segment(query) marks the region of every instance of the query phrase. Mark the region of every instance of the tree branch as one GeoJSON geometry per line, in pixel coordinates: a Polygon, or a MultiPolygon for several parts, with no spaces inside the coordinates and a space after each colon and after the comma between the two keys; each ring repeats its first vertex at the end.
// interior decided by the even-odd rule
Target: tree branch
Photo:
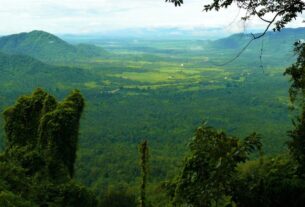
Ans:
{"type": "Polygon", "coordinates": [[[286,11],[283,10],[281,11],[280,11],[277,13],[276,14],[270,22],[269,20],[269,23],[263,33],[257,36],[253,35],[254,40],[257,39],[258,39],[265,35],[271,26],[275,21],[278,16],[284,12],[286,11]]]}
{"type": "Polygon", "coordinates": [[[278,16],[284,12],[286,11],[282,10],[277,13],[276,14],[273,18],[268,24],[264,31],[259,35],[255,36],[252,32],[251,34],[252,38],[249,41],[235,56],[230,60],[221,64],[213,63],[216,66],[224,66],[229,64],[233,62],[241,56],[244,52],[251,44],[253,41],[258,39],[262,37],[267,33],[271,26],[275,21],[278,16]]]}
{"type": "Polygon", "coordinates": [[[254,9],[254,13],[263,21],[269,23],[271,23],[271,21],[264,18],[258,13],[256,9],[254,9]]]}

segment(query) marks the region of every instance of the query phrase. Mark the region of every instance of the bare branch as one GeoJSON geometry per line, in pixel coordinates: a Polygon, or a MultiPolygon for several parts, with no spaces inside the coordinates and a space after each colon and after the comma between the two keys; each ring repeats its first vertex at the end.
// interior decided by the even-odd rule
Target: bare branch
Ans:
{"type": "Polygon", "coordinates": [[[263,33],[260,34],[256,36],[252,33],[251,34],[252,38],[249,41],[235,56],[230,60],[226,62],[221,64],[213,63],[213,65],[218,66],[224,66],[229,64],[233,62],[241,56],[244,52],[251,44],[254,40],[260,39],[262,37],[267,33],[271,26],[275,21],[278,16],[284,12],[286,11],[282,10],[277,13],[276,14],[271,21],[270,20],[267,26],[263,32],[263,33]]]}
{"type": "Polygon", "coordinates": [[[254,40],[257,39],[258,39],[265,35],[271,26],[275,21],[278,16],[284,12],[286,11],[281,10],[283,11],[280,11],[277,13],[276,14],[270,22],[269,20],[269,23],[263,33],[257,36],[252,35],[254,36],[254,40]]]}
{"type": "Polygon", "coordinates": [[[257,16],[263,21],[268,23],[272,23],[271,22],[270,20],[267,20],[260,16],[257,16]]]}
{"type": "Polygon", "coordinates": [[[254,11],[254,12],[258,17],[259,18],[263,21],[269,23],[271,23],[271,21],[266,19],[263,17],[261,17],[263,16],[259,14],[256,10],[255,8],[254,11]]]}
{"type": "Polygon", "coordinates": [[[220,64],[216,63],[212,63],[213,65],[221,67],[222,66],[228,65],[229,64],[233,62],[240,57],[243,53],[250,45],[255,39],[253,37],[241,50],[237,53],[235,57],[228,61],[224,63],[220,64]]]}
{"type": "Polygon", "coordinates": [[[264,70],[263,59],[262,61],[263,57],[264,45],[264,38],[262,38],[262,41],[260,53],[260,66],[264,74],[264,70]]]}

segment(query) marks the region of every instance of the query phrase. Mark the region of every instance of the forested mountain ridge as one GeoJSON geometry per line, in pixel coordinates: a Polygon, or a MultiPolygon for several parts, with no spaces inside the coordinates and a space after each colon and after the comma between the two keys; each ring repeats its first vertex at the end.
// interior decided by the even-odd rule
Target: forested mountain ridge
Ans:
{"type": "MultiPolygon", "coordinates": [[[[66,67],[60,67],[47,64],[28,56],[20,55],[13,55],[5,54],[0,52],[0,70],[1,74],[0,79],[0,86],[4,88],[10,87],[10,92],[15,91],[22,91],[26,88],[32,89],[34,87],[54,88],[57,85],[61,83],[67,83],[72,87],[79,83],[83,83],[87,81],[94,80],[95,76],[88,71],[82,69],[66,67]]],[[[3,93],[8,93],[4,91],[0,91],[3,93]]]]}
{"type": "Polygon", "coordinates": [[[12,34],[14,35],[4,36],[0,38],[0,51],[10,54],[19,54],[31,56],[45,62],[65,62],[73,60],[79,60],[103,56],[108,53],[101,48],[93,45],[82,44],[78,45],[73,45],[66,42],[56,36],[49,33],[42,31],[38,31],[36,30],[28,33],[12,34]]]}
{"type": "MultiPolygon", "coordinates": [[[[254,41],[247,49],[250,50],[258,50],[262,49],[268,52],[279,52],[279,49],[281,49],[280,51],[285,54],[292,51],[291,45],[296,41],[300,39],[304,39],[305,27],[299,28],[288,28],[284,29],[280,32],[271,32],[273,31],[268,32],[261,38],[254,41]]],[[[253,37],[253,35],[257,36],[261,33],[254,34],[248,33],[238,33],[229,36],[225,38],[218,39],[210,42],[210,47],[220,49],[218,50],[231,49],[236,49],[244,47],[253,37]]]]}
{"type": "Polygon", "coordinates": [[[253,35],[257,36],[261,33],[242,33],[234,34],[228,37],[219,39],[208,43],[207,50],[210,54],[210,63],[216,65],[223,65],[224,63],[231,62],[227,65],[237,66],[244,65],[249,68],[252,65],[262,65],[265,67],[286,67],[295,61],[295,58],[292,45],[297,41],[304,38],[305,28],[288,28],[283,30],[280,32],[268,32],[262,37],[253,41],[252,41],[253,35]],[[239,55],[238,61],[231,61],[238,53],[239,55]],[[221,56],[214,56],[215,53],[222,54],[221,56]],[[250,61],[254,61],[251,64],[250,61]]]}
{"type": "MultiPolygon", "coordinates": [[[[192,57],[196,56],[202,60],[199,65],[215,67],[223,66],[234,67],[236,68],[242,66],[248,68],[258,68],[263,63],[264,67],[273,67],[283,68],[288,66],[296,60],[293,51],[293,43],[300,39],[304,39],[305,28],[288,28],[283,30],[280,32],[267,32],[265,36],[252,42],[242,53],[237,60],[224,65],[223,64],[231,60],[248,44],[252,37],[250,33],[241,34],[241,33],[234,34],[227,37],[215,40],[206,40],[204,36],[200,37],[196,36],[192,38],[186,39],[171,40],[163,39],[159,40],[134,38],[136,39],[116,39],[116,37],[110,38],[94,36],[94,38],[90,36],[75,36],[72,38],[65,37],[63,38],[69,42],[78,43],[84,43],[100,45],[107,50],[115,54],[118,52],[129,51],[133,51],[140,54],[145,55],[152,60],[159,61],[171,61],[173,62],[177,60],[184,62],[189,62],[192,57]],[[164,57],[166,56],[170,56],[170,58],[164,57]]],[[[126,61],[131,60],[131,56],[126,57],[126,53],[125,52],[126,61]]],[[[258,35],[260,33],[254,33],[254,35],[258,35]]],[[[195,63],[194,59],[191,63],[195,63]]]]}

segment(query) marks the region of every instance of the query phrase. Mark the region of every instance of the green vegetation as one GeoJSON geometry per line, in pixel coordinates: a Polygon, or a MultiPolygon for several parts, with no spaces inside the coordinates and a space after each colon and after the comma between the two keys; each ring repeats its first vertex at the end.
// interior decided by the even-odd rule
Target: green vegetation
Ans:
{"type": "Polygon", "coordinates": [[[23,33],[14,35],[6,36],[0,38],[0,51],[9,54],[18,54],[27,55],[46,62],[57,62],[57,64],[64,62],[75,60],[79,61],[84,60],[91,58],[97,57],[101,57],[107,53],[101,48],[90,45],[82,44],[74,46],[66,42],[51,34],[41,31],[33,31],[29,33],[23,33]]]}
{"type": "Polygon", "coordinates": [[[144,207],[147,206],[146,191],[147,182],[148,170],[148,166],[149,156],[148,145],[147,141],[142,142],[139,147],[140,157],[141,175],[142,176],[141,179],[140,198],[139,205],[140,207],[144,207]]]}
{"type": "Polygon", "coordinates": [[[261,150],[261,144],[257,135],[253,134],[245,138],[242,142],[237,138],[233,137],[229,137],[223,132],[218,132],[204,125],[202,127],[198,128],[195,136],[190,145],[191,154],[186,159],[181,173],[169,189],[175,190],[169,194],[172,194],[174,206],[185,203],[195,207],[208,206],[217,206],[217,204],[226,200],[230,196],[230,192],[236,177],[238,177],[238,173],[236,170],[237,165],[244,162],[249,158],[249,154],[255,150],[261,150]]]}
{"type": "Polygon", "coordinates": [[[64,102],[57,103],[55,98],[38,89],[32,96],[23,96],[17,101],[16,105],[8,109],[4,112],[5,124],[5,130],[7,143],[4,151],[0,156],[0,184],[1,193],[0,202],[2,206],[96,206],[96,201],[94,195],[73,180],[74,172],[74,165],[76,157],[76,150],[78,139],[79,122],[84,105],[84,101],[81,95],[76,91],[69,95],[64,102]]]}
{"type": "MultiPolygon", "coordinates": [[[[238,61],[224,67],[216,65],[231,58],[247,39],[239,39],[240,35],[212,42],[197,40],[94,40],[93,44],[104,46],[102,50],[96,46],[77,46],[67,43],[52,35],[38,31],[1,38],[0,57],[0,109],[5,110],[18,97],[39,87],[44,88],[48,93],[62,99],[68,91],[78,88],[86,98],[86,106],[80,124],[80,137],[77,141],[78,126],[69,113],[62,117],[59,112],[70,111],[64,107],[64,102],[59,104],[49,113],[26,106],[37,113],[32,117],[27,117],[33,125],[28,130],[32,133],[24,132],[26,139],[18,135],[15,143],[0,130],[0,143],[4,153],[1,161],[6,172],[0,180],[0,186],[7,190],[0,190],[0,202],[16,202],[16,206],[29,206],[38,205],[50,198],[58,206],[63,205],[62,193],[71,193],[71,200],[77,191],[89,206],[136,206],[141,195],[140,188],[142,181],[137,146],[145,138],[150,145],[149,174],[146,181],[146,206],[166,206],[172,203],[186,203],[200,206],[203,198],[206,205],[221,205],[229,204],[243,206],[249,200],[249,206],[264,206],[260,202],[287,199],[296,192],[298,197],[302,195],[304,185],[297,172],[299,153],[292,159],[287,153],[287,131],[291,129],[291,118],[298,113],[301,107],[292,112],[287,109],[291,106],[287,91],[289,86],[288,78],[283,76],[284,68],[295,61],[290,45],[304,34],[304,29],[286,30],[279,34],[268,34],[264,39],[263,70],[259,57],[260,45],[254,45],[247,50],[238,61]],[[191,141],[189,154],[186,146],[194,130],[201,124],[203,120],[207,120],[209,125],[227,132],[231,136],[210,128],[200,127],[204,132],[191,141]],[[206,172],[211,174],[210,179],[200,175],[197,182],[188,179],[196,173],[195,167],[202,164],[207,165],[206,172]],[[260,146],[256,136],[247,136],[255,131],[260,135],[266,157],[256,160],[259,155],[251,152],[260,146]],[[24,156],[26,162],[43,162],[38,169],[30,169],[22,164],[17,156],[25,153],[30,155],[24,156]],[[194,197],[180,186],[208,191],[212,194],[194,197]],[[226,154],[219,153],[206,146],[206,142],[214,142],[225,149],[226,154]],[[32,140],[21,147],[13,147],[14,152],[9,150],[10,146],[27,140],[32,140]],[[37,187],[33,184],[43,174],[47,180],[37,187]],[[66,124],[71,124],[68,131],[56,126],[62,126],[62,119],[69,120],[66,124]],[[277,192],[282,192],[286,188],[293,189],[286,197],[280,194],[272,198],[277,192]],[[13,189],[12,183],[16,182],[19,187],[26,179],[27,184],[21,189],[13,189]],[[80,182],[92,190],[100,202],[96,204],[95,197],[78,182],[80,182]],[[214,179],[216,184],[203,189],[201,183],[208,183],[214,179]],[[196,160],[194,155],[211,157],[205,160],[196,160]],[[40,200],[36,197],[38,192],[46,194],[40,200]],[[57,169],[54,178],[48,170],[57,169]],[[52,148],[47,140],[52,141],[57,149],[52,148]],[[66,137],[67,144],[63,143],[61,137],[66,137]],[[279,186],[271,190],[265,186],[279,186]],[[79,149],[76,156],[76,146],[79,141],[79,149]],[[288,178],[277,182],[278,177],[288,178]],[[202,143],[196,148],[194,142],[202,143]],[[193,168],[187,168],[186,163],[190,164],[193,168]],[[250,186],[252,191],[244,192],[250,186]],[[248,137],[240,140],[235,137],[248,137]],[[55,41],[51,44],[45,44],[49,41],[55,41]],[[27,192],[20,195],[16,192],[27,192]],[[12,157],[7,157],[9,151],[12,157]],[[272,173],[279,171],[283,174],[272,173]],[[223,177],[216,176],[223,173],[223,177]],[[221,187],[221,191],[214,190],[221,187]],[[32,174],[28,175],[28,169],[32,174]],[[182,162],[184,156],[186,161],[182,162]]],[[[40,91],[29,97],[20,100],[34,100],[39,93],[42,102],[56,100],[44,92],[40,91]]],[[[295,137],[303,137],[297,132],[302,131],[303,122],[296,122],[299,127],[293,129],[295,137]]],[[[24,110],[14,116],[23,116],[24,110]]],[[[1,120],[0,125],[4,126],[5,122],[1,120]]]]}

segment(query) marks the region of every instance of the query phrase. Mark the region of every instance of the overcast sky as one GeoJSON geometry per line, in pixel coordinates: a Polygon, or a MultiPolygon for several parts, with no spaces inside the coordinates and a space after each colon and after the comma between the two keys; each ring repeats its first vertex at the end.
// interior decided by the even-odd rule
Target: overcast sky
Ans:
{"type": "MultiPolygon", "coordinates": [[[[1,0],[0,17],[0,34],[7,34],[35,30],[43,30],[57,34],[79,34],[102,33],[112,30],[128,28],[135,28],[142,27],[147,28],[168,27],[191,28],[198,27],[207,29],[212,28],[223,28],[224,32],[232,33],[242,31],[243,27],[239,17],[244,13],[236,8],[208,13],[202,12],[203,5],[211,1],[208,0],[185,0],[185,4],[179,8],[175,8],[172,4],[166,3],[162,0],[1,0]]],[[[256,19],[247,24],[248,29],[256,29],[263,28],[264,24],[256,19]]],[[[300,19],[294,22],[291,27],[303,26],[300,19]]]]}

